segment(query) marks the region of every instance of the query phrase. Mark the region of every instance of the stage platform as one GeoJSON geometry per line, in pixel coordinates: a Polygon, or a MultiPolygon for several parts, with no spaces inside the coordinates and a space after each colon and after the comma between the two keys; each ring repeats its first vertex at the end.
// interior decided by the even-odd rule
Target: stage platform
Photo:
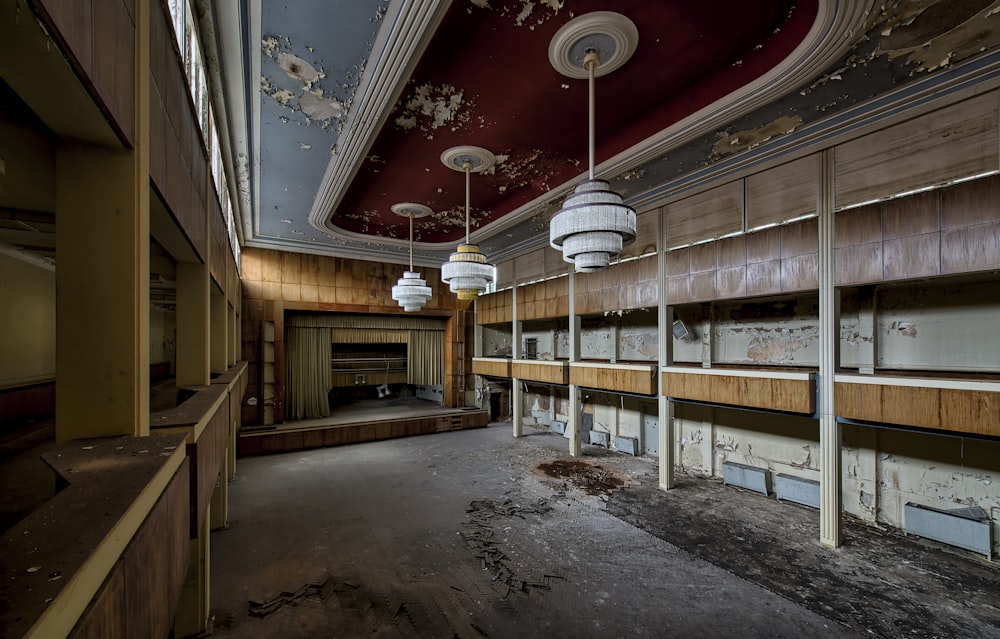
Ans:
{"type": "Polygon", "coordinates": [[[349,405],[333,408],[330,418],[296,421],[268,427],[246,427],[239,433],[239,456],[249,456],[342,445],[455,430],[486,427],[488,420],[488,411],[474,408],[456,409],[442,407],[437,403],[412,397],[392,397],[380,399],[360,400],[349,405]]]}

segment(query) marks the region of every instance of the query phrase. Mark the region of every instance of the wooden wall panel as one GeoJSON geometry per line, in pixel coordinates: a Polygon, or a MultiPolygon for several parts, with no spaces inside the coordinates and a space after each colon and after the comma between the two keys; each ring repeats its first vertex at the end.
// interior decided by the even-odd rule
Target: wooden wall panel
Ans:
{"type": "Polygon", "coordinates": [[[511,376],[524,380],[546,383],[564,385],[569,383],[568,362],[560,361],[512,360],[511,376]]]}
{"type": "Polygon", "coordinates": [[[696,401],[804,414],[812,414],[815,410],[815,374],[810,372],[798,372],[755,370],[709,369],[685,369],[681,367],[671,367],[662,373],[665,392],[670,397],[682,400],[696,401]]]}
{"type": "Polygon", "coordinates": [[[493,377],[511,378],[511,360],[504,358],[478,358],[473,358],[472,367],[472,371],[474,374],[493,377]]]}
{"type": "Polygon", "coordinates": [[[125,639],[126,635],[124,562],[120,560],[109,575],[86,611],[85,611],[69,636],[70,639],[125,639]]]}
{"type": "Polygon", "coordinates": [[[652,395],[657,392],[656,383],[656,365],[632,365],[581,363],[569,363],[569,383],[584,387],[601,390],[648,395],[652,395]]]}
{"type": "Polygon", "coordinates": [[[130,143],[134,142],[135,98],[134,88],[135,78],[135,29],[128,8],[121,0],[102,0],[93,2],[93,48],[94,68],[91,78],[119,130],[130,143]]]}
{"type": "Polygon", "coordinates": [[[764,171],[750,176],[746,180],[747,199],[746,206],[747,229],[752,229],[766,225],[784,223],[791,219],[816,212],[816,190],[818,182],[818,155],[814,154],[764,171]]]}
{"type": "Polygon", "coordinates": [[[624,258],[656,253],[657,247],[656,239],[657,237],[657,218],[660,209],[656,208],[648,211],[642,212],[637,215],[637,232],[635,241],[624,248],[620,257],[624,258]]]}
{"type": "Polygon", "coordinates": [[[171,631],[177,604],[186,574],[189,557],[188,535],[187,464],[185,460],[125,553],[124,563],[125,577],[125,603],[126,637],[167,637],[171,631]]]}
{"type": "Polygon", "coordinates": [[[731,233],[742,231],[744,227],[744,180],[738,180],[670,204],[664,207],[666,224],[666,247],[674,247],[719,237],[731,233]]]}
{"type": "Polygon", "coordinates": [[[996,383],[969,382],[952,380],[873,377],[846,375],[839,376],[835,386],[835,411],[838,416],[856,420],[993,436],[1000,436],[1000,423],[996,420],[1000,412],[1000,392],[996,383]]]}
{"type": "Polygon", "coordinates": [[[998,91],[992,91],[839,145],[835,149],[835,199],[837,208],[889,196],[953,179],[978,174],[999,168],[1000,142],[998,135],[998,91]]]}

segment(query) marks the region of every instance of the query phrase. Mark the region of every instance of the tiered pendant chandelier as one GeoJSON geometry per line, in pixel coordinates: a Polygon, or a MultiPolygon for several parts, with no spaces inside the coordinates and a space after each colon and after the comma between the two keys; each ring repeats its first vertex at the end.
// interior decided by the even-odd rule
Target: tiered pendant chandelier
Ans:
{"type": "Polygon", "coordinates": [[[433,211],[427,206],[407,202],[393,205],[391,210],[396,214],[409,217],[409,269],[392,289],[392,298],[407,312],[413,312],[420,311],[423,306],[432,297],[432,290],[413,268],[413,219],[428,216],[433,211]]]}
{"type": "Polygon", "coordinates": [[[612,260],[619,256],[624,246],[634,241],[636,234],[636,214],[611,187],[607,181],[595,179],[595,76],[609,73],[624,64],[635,50],[638,34],[634,23],[623,15],[612,12],[593,12],[579,17],[564,25],[552,39],[549,49],[550,63],[562,74],[575,78],[587,77],[589,81],[589,179],[582,181],[565,200],[562,208],[552,219],[550,225],[550,246],[562,250],[564,260],[575,265],[575,272],[592,272],[606,269],[612,260]]]}
{"type": "Polygon", "coordinates": [[[455,253],[451,254],[448,262],[442,265],[441,272],[442,281],[449,284],[451,292],[456,293],[459,300],[469,300],[474,299],[496,280],[496,266],[487,263],[486,255],[481,253],[478,246],[470,243],[470,174],[487,170],[495,164],[495,157],[493,153],[483,148],[472,146],[461,146],[448,149],[441,156],[441,160],[448,168],[465,173],[465,188],[466,192],[465,213],[466,242],[458,246],[455,253]]]}

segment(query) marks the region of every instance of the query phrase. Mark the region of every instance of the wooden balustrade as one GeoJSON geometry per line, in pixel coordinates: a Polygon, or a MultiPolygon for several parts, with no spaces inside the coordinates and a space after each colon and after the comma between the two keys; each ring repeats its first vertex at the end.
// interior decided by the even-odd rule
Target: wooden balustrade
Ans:
{"type": "Polygon", "coordinates": [[[814,372],[785,370],[714,368],[707,369],[671,366],[662,368],[664,393],[672,398],[795,413],[810,414],[815,413],[816,384],[814,372]]]}

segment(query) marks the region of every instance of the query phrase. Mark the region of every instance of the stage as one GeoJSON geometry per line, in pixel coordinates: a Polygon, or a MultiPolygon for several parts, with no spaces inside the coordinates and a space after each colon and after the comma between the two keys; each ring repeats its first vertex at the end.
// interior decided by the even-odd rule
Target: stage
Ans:
{"type": "Polygon", "coordinates": [[[346,405],[332,408],[330,417],[297,421],[265,427],[244,427],[240,433],[238,449],[240,456],[248,456],[342,445],[455,430],[486,427],[488,420],[488,411],[474,408],[455,409],[443,407],[437,403],[413,397],[386,397],[388,398],[359,400],[346,405]]]}

